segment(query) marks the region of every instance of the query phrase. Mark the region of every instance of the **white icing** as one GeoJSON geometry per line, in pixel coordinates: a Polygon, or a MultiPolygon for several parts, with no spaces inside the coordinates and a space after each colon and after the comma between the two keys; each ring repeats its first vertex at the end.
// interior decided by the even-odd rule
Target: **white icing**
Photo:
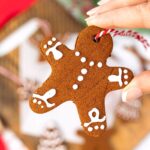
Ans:
{"type": "Polygon", "coordinates": [[[52,45],[52,41],[48,41],[48,45],[52,45]]]}
{"type": "Polygon", "coordinates": [[[87,69],[83,68],[82,70],[81,68],[81,73],[85,75],[86,73],[87,75],[87,69]]]}
{"type": "Polygon", "coordinates": [[[45,50],[47,47],[46,43],[43,47],[45,50]]]}
{"type": "Polygon", "coordinates": [[[127,73],[128,73],[128,70],[126,69],[122,72],[127,73]]]}
{"type": "Polygon", "coordinates": [[[33,94],[33,99],[34,97],[33,102],[33,103],[37,103],[38,102],[39,106],[42,102],[43,100],[48,108],[49,108],[54,106],[55,104],[56,103],[52,103],[52,104],[48,102],[48,99],[54,97],[56,94],[56,89],[51,89],[44,94],[45,95],[33,94]],[[41,100],[41,101],[37,101],[36,97],[37,98],[41,100]]]}
{"type": "Polygon", "coordinates": [[[128,79],[128,75],[125,75],[124,78],[127,79],[128,79]]]}
{"type": "Polygon", "coordinates": [[[75,90],[79,89],[78,88],[78,85],[76,84],[74,84],[72,88],[75,90]]]}
{"type": "Polygon", "coordinates": [[[62,58],[63,55],[62,52],[58,51],[56,48],[62,44],[59,42],[57,42],[54,46],[50,48],[46,51],[46,55],[48,56],[50,52],[52,52],[55,59],[56,60],[60,60],[58,59],[62,58]]]}
{"type": "Polygon", "coordinates": [[[100,128],[102,130],[104,130],[105,126],[103,125],[101,125],[100,128]]]}
{"type": "Polygon", "coordinates": [[[86,58],[84,57],[82,57],[81,60],[82,63],[86,62],[86,58]]]}
{"type": "Polygon", "coordinates": [[[125,81],[124,84],[127,85],[128,83],[128,81],[125,81]]]}
{"type": "Polygon", "coordinates": [[[75,54],[75,56],[80,56],[80,52],[78,51],[76,51],[75,54]]]}
{"type": "Polygon", "coordinates": [[[96,126],[94,127],[96,131],[97,130],[99,129],[99,126],[96,126]]]}
{"type": "Polygon", "coordinates": [[[38,105],[41,105],[42,102],[40,101],[38,101],[38,105]]]}
{"type": "Polygon", "coordinates": [[[84,77],[80,75],[79,77],[78,75],[78,79],[77,77],[78,81],[83,81],[84,77]]]}
{"type": "Polygon", "coordinates": [[[92,66],[90,67],[94,66],[94,61],[90,61],[89,66],[92,66]]]}
{"type": "Polygon", "coordinates": [[[90,126],[88,129],[89,132],[92,132],[93,130],[92,126],[91,128],[90,126]]]}
{"type": "Polygon", "coordinates": [[[98,65],[97,63],[98,68],[101,68],[102,66],[102,62],[98,62],[98,65]]]}
{"type": "Polygon", "coordinates": [[[35,99],[33,99],[33,103],[37,103],[37,100],[35,99]]]}
{"type": "Polygon", "coordinates": [[[54,37],[53,36],[52,41],[56,41],[56,38],[54,37]]]}
{"type": "Polygon", "coordinates": [[[121,80],[122,76],[122,69],[120,67],[118,70],[119,74],[117,75],[110,75],[108,78],[109,81],[112,82],[118,82],[120,87],[123,85],[122,78],[121,80]]]}
{"type": "MultiPolygon", "coordinates": [[[[93,108],[91,111],[90,110],[88,114],[91,121],[88,123],[84,123],[84,127],[87,127],[93,123],[100,123],[105,121],[106,120],[106,116],[104,116],[104,117],[100,119],[99,116],[100,118],[100,113],[98,109],[97,108],[93,108]]],[[[96,128],[97,128],[97,127],[96,126],[96,128]]]]}

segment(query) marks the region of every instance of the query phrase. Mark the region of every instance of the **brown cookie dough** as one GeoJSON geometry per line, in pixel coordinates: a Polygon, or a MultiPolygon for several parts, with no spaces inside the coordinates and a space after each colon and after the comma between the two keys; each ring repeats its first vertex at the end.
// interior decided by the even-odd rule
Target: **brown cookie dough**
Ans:
{"type": "Polygon", "coordinates": [[[82,146],[81,145],[81,150],[114,150],[113,146],[111,142],[111,139],[114,133],[115,133],[115,129],[110,129],[105,132],[104,133],[102,136],[95,138],[91,137],[86,134],[81,130],[79,130],[77,131],[77,135],[82,138],[83,138],[84,142],[82,146]]]}
{"type": "Polygon", "coordinates": [[[43,55],[52,67],[52,73],[49,78],[45,81],[41,87],[37,89],[33,95],[30,100],[30,105],[33,111],[39,113],[44,113],[49,111],[55,108],[64,102],[72,100],[77,107],[83,128],[88,135],[96,137],[100,136],[106,128],[105,101],[105,95],[111,91],[123,88],[130,82],[133,77],[132,73],[129,69],[121,67],[110,67],[106,65],[107,58],[111,55],[113,44],[110,34],[103,35],[98,41],[94,41],[94,37],[98,32],[104,30],[100,28],[95,26],[91,26],[86,28],[80,32],[76,42],[75,49],[71,50],[61,43],[54,37],[46,38],[41,44],[41,50],[43,55]]]}

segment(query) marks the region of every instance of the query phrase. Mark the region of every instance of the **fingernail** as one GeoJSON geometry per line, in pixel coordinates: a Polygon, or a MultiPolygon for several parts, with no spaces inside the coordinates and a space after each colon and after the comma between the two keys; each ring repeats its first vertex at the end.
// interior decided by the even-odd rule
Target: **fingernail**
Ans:
{"type": "Polygon", "coordinates": [[[102,5],[106,4],[109,0],[102,0],[97,3],[98,5],[102,5]]]}
{"type": "Polygon", "coordinates": [[[143,93],[141,89],[133,82],[131,83],[123,90],[122,97],[122,101],[125,102],[132,100],[133,100],[137,99],[143,95],[143,93]]]}
{"type": "Polygon", "coordinates": [[[96,8],[94,8],[88,11],[86,14],[90,16],[94,14],[97,10],[97,6],[96,8]]]}

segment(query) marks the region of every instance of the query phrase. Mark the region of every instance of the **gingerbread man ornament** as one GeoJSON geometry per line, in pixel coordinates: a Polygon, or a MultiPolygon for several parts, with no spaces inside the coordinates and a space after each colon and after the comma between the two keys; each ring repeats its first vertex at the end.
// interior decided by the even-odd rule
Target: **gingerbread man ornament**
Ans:
{"type": "Polygon", "coordinates": [[[52,68],[52,73],[48,79],[38,88],[32,96],[30,100],[30,105],[33,111],[39,113],[44,113],[49,111],[55,108],[61,104],[67,101],[73,101],[77,107],[81,122],[84,129],[87,134],[91,136],[97,137],[101,135],[107,127],[106,123],[105,106],[105,95],[111,91],[123,88],[130,82],[133,77],[132,73],[129,69],[120,67],[111,67],[106,65],[107,57],[111,56],[111,52],[113,47],[112,39],[110,34],[103,35],[100,39],[96,41],[94,37],[99,32],[104,30],[100,28],[95,26],[90,26],[81,31],[76,41],[75,49],[71,50],[61,43],[54,37],[46,38],[41,44],[41,49],[42,53],[51,66],[52,68]]]}

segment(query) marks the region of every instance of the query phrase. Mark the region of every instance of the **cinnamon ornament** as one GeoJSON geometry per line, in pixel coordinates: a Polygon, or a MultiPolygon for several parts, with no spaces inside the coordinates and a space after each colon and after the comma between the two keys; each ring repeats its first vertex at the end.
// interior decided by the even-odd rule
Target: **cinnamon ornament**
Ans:
{"type": "Polygon", "coordinates": [[[80,118],[84,130],[88,135],[96,137],[100,136],[104,132],[107,127],[106,121],[105,106],[105,96],[110,92],[114,90],[122,89],[130,82],[133,77],[132,73],[129,69],[122,67],[111,67],[106,65],[107,58],[111,56],[113,45],[112,38],[110,34],[106,34],[102,36],[98,39],[95,39],[95,35],[99,32],[104,30],[100,28],[95,26],[91,26],[84,29],[80,32],[78,37],[76,41],[75,49],[71,50],[64,45],[60,42],[54,37],[49,37],[44,40],[41,44],[41,52],[52,68],[52,73],[48,79],[36,90],[30,99],[30,105],[33,111],[39,113],[44,113],[49,111],[55,108],[65,102],[71,100],[76,104],[77,108],[80,118]]]}

